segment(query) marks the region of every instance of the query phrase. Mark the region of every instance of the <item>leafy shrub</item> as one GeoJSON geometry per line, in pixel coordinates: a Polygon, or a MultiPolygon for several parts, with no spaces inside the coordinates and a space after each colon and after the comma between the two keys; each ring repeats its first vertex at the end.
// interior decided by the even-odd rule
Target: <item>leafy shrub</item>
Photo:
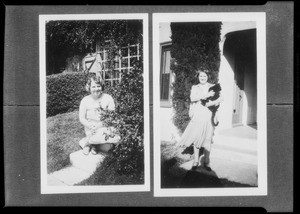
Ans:
{"type": "Polygon", "coordinates": [[[113,125],[121,137],[121,143],[111,149],[107,162],[107,167],[114,167],[119,174],[124,175],[143,175],[144,167],[144,127],[143,104],[144,106],[143,97],[143,73],[140,65],[137,62],[137,66],[132,70],[122,73],[122,81],[115,87],[107,88],[107,93],[111,94],[114,98],[116,103],[116,112],[107,112],[102,118],[108,126],[113,125]]]}
{"type": "Polygon", "coordinates": [[[174,59],[171,63],[171,70],[175,73],[176,77],[173,86],[174,89],[172,99],[173,106],[175,110],[173,121],[175,125],[180,131],[184,131],[189,121],[188,110],[190,101],[189,97],[191,88],[195,81],[196,80],[195,75],[196,70],[201,69],[210,71],[211,79],[210,81],[214,83],[218,81],[218,75],[220,63],[220,55],[219,44],[220,38],[221,22],[204,22],[202,23],[171,23],[172,39],[171,55],[174,59]]]}
{"type": "Polygon", "coordinates": [[[73,111],[78,110],[79,106],[81,100],[87,93],[84,88],[87,80],[87,75],[83,73],[77,73],[71,72],[73,73],[65,73],[50,75],[46,77],[47,97],[47,117],[53,116],[59,114],[73,111]]]}

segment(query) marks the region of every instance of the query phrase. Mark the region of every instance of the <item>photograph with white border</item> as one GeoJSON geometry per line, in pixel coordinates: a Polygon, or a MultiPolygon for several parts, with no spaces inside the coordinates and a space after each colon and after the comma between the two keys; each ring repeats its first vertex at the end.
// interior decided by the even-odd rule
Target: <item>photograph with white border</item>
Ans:
{"type": "Polygon", "coordinates": [[[234,196],[267,195],[267,156],[266,91],[266,14],[262,12],[232,12],[220,13],[153,13],[153,97],[154,193],[154,197],[199,196],[234,196]]]}
{"type": "Polygon", "coordinates": [[[121,192],[135,192],[150,191],[149,105],[148,17],[146,13],[123,13],[121,14],[63,14],[39,15],[40,109],[40,132],[41,194],[121,192]]]}

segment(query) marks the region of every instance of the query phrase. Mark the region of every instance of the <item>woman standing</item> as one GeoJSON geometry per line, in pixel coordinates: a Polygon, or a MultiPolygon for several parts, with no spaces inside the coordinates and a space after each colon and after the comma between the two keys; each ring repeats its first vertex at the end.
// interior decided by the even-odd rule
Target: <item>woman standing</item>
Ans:
{"type": "Polygon", "coordinates": [[[214,96],[215,92],[208,89],[214,85],[208,82],[209,76],[208,72],[204,71],[198,71],[197,76],[199,81],[198,84],[192,86],[190,98],[191,102],[189,115],[191,119],[182,136],[179,142],[179,146],[184,146],[188,147],[193,145],[194,155],[193,170],[197,168],[200,162],[199,151],[202,146],[204,149],[204,167],[211,172],[211,168],[209,166],[209,156],[211,148],[212,139],[214,131],[214,127],[211,122],[212,112],[207,107],[214,105],[218,105],[224,99],[220,96],[217,100],[208,102],[203,106],[201,100],[205,100],[210,97],[214,96]]]}

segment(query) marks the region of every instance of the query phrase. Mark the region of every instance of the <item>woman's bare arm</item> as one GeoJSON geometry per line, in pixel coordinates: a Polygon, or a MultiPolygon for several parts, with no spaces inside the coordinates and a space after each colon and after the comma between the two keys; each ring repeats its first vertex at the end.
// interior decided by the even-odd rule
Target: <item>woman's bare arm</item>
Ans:
{"type": "Polygon", "coordinates": [[[83,100],[82,100],[79,107],[79,119],[80,123],[86,127],[89,127],[91,125],[89,121],[86,118],[86,110],[87,110],[85,101],[83,100]]]}

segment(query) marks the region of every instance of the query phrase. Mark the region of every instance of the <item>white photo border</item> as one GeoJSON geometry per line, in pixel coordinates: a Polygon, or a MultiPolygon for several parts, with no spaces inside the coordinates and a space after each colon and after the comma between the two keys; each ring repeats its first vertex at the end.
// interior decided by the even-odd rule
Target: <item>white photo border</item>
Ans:
{"type": "Polygon", "coordinates": [[[256,21],[257,37],[257,91],[259,91],[257,99],[257,125],[258,123],[257,138],[258,143],[257,146],[258,168],[258,186],[249,188],[248,187],[228,188],[167,188],[161,189],[161,156],[160,143],[161,139],[160,134],[160,85],[159,72],[153,72],[153,122],[154,132],[153,142],[154,146],[153,150],[155,155],[154,160],[154,197],[174,197],[179,196],[183,197],[194,196],[250,196],[267,195],[267,136],[266,109],[267,105],[266,100],[266,12],[237,12],[215,13],[211,12],[205,13],[200,12],[198,13],[153,13],[153,33],[152,37],[153,45],[153,71],[160,71],[159,46],[159,24],[165,22],[226,22],[237,22],[256,21]]]}
{"type": "Polygon", "coordinates": [[[116,14],[112,13],[110,14],[61,14],[39,15],[39,52],[40,88],[40,151],[41,153],[40,158],[41,168],[40,166],[41,174],[41,194],[73,193],[87,193],[122,192],[137,192],[150,191],[150,158],[149,113],[149,67],[148,24],[148,13],[125,13],[116,14]],[[46,45],[46,22],[51,20],[143,20],[143,60],[144,94],[144,184],[138,185],[111,185],[95,186],[97,185],[89,186],[51,186],[47,185],[47,154],[46,150],[47,148],[46,105],[46,51],[45,43],[46,45]]]}

